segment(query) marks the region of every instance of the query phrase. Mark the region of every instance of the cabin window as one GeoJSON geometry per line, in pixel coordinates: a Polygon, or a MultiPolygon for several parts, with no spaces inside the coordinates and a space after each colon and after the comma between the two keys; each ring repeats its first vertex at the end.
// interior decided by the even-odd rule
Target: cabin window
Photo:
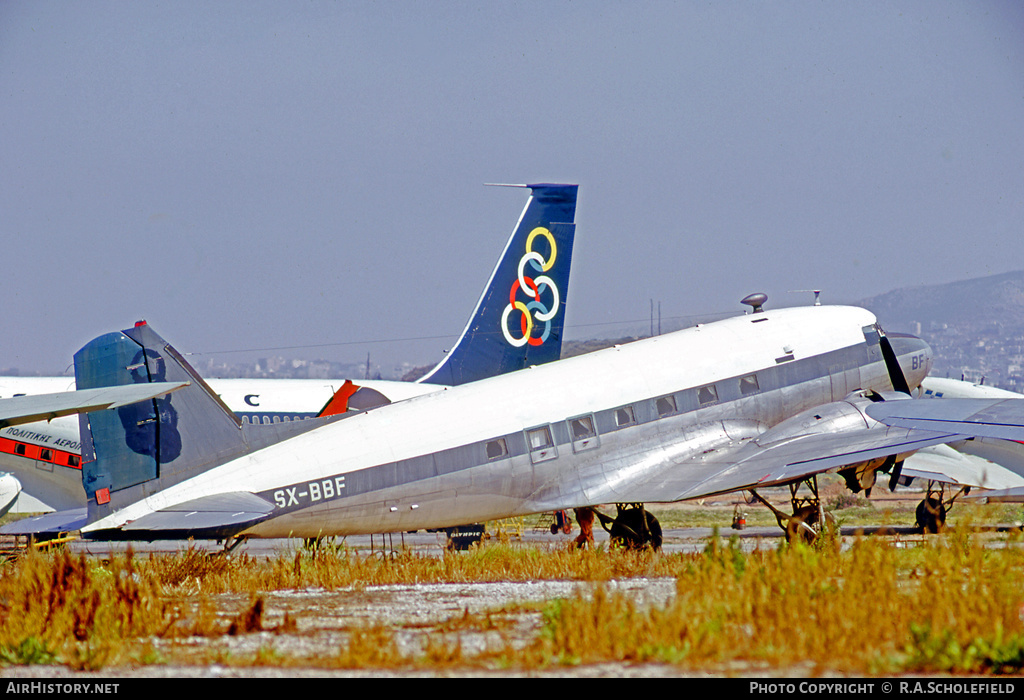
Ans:
{"type": "Polygon", "coordinates": [[[678,409],[674,395],[668,395],[657,399],[656,404],[656,409],[659,417],[664,417],[676,413],[678,409]]]}
{"type": "Polygon", "coordinates": [[[504,438],[500,438],[486,443],[487,458],[490,460],[497,459],[506,456],[508,452],[507,446],[504,438]]]}
{"type": "Polygon", "coordinates": [[[756,375],[751,374],[740,378],[740,390],[742,395],[747,395],[755,393],[759,391],[759,384],[756,375]]]}
{"type": "Polygon", "coordinates": [[[536,464],[541,462],[554,459],[558,456],[554,444],[551,431],[549,426],[543,426],[537,428],[526,430],[527,441],[530,452],[531,461],[536,464]]]}
{"type": "Polygon", "coordinates": [[[41,449],[39,460],[52,461],[53,459],[53,455],[52,450],[48,449],[41,449]]]}
{"type": "Polygon", "coordinates": [[[716,387],[713,384],[698,388],[698,401],[701,406],[709,405],[718,401],[718,396],[716,387]]]}
{"type": "Polygon", "coordinates": [[[68,455],[68,466],[73,467],[78,467],[80,463],[80,458],[76,455],[68,455]]]}
{"type": "Polygon", "coordinates": [[[594,428],[593,419],[590,415],[572,419],[569,422],[573,440],[579,440],[596,436],[596,432],[594,428]]]}
{"type": "Polygon", "coordinates": [[[15,454],[17,455],[24,456],[26,453],[26,446],[19,443],[15,445],[15,454]]]}
{"type": "Polygon", "coordinates": [[[635,423],[635,417],[632,406],[627,406],[615,410],[615,417],[617,426],[621,427],[631,425],[635,423]]]}
{"type": "Polygon", "coordinates": [[[530,448],[532,450],[547,448],[553,445],[550,429],[547,426],[534,429],[528,431],[528,436],[530,448]]]}
{"type": "Polygon", "coordinates": [[[573,450],[579,452],[595,448],[599,445],[593,414],[568,419],[568,423],[573,450]]]}

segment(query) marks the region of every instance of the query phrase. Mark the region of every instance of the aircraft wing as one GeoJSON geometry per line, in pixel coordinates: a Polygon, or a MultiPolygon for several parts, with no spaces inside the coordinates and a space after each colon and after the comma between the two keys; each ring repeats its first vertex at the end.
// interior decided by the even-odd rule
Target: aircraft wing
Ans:
{"type": "Polygon", "coordinates": [[[973,499],[982,500],[989,503],[997,502],[1012,503],[1019,503],[1024,502],[1024,487],[1013,488],[990,491],[966,497],[973,499]]]}
{"type": "Polygon", "coordinates": [[[1024,399],[944,399],[938,400],[920,400],[878,403],[867,408],[868,416],[888,425],[939,431],[957,432],[966,436],[990,437],[1024,442],[1024,399]]]}
{"type": "Polygon", "coordinates": [[[756,443],[749,444],[744,450],[750,454],[737,455],[737,462],[684,492],[683,498],[693,498],[736,490],[782,485],[823,473],[837,471],[847,466],[895,455],[911,453],[922,448],[955,440],[959,436],[929,431],[890,428],[886,430],[864,428],[848,432],[812,434],[789,441],[762,446],[756,443]]]}
{"type": "Polygon", "coordinates": [[[952,484],[959,487],[966,486],[987,489],[1001,489],[1024,488],[1024,477],[994,462],[975,455],[963,453],[948,445],[935,445],[918,451],[904,462],[901,472],[902,479],[915,478],[952,484]]]}
{"type": "MultiPolygon", "coordinates": [[[[1019,442],[1024,440],[1024,399],[974,398],[944,398],[940,400],[919,400],[899,402],[906,405],[877,404],[866,409],[872,418],[888,425],[912,427],[925,427],[936,430],[954,430],[971,437],[994,438],[1019,442]]],[[[1004,486],[995,487],[1000,490],[980,495],[991,501],[1024,502],[1024,488],[1016,485],[1004,486]]],[[[944,478],[935,478],[940,481],[950,481],[944,478]]]]}
{"type": "Polygon", "coordinates": [[[159,383],[133,384],[48,394],[22,396],[0,400],[0,428],[43,420],[51,420],[58,417],[124,406],[160,396],[188,386],[189,382],[163,382],[159,383]]]}
{"type": "Polygon", "coordinates": [[[605,493],[598,493],[601,489],[588,493],[593,502],[670,502],[699,498],[734,491],[782,485],[799,481],[821,473],[838,471],[845,467],[891,456],[908,454],[925,447],[961,439],[961,436],[940,432],[883,427],[877,427],[834,432],[811,433],[782,441],[767,443],[757,438],[692,455],[681,454],[627,468],[613,481],[609,479],[605,493]]]}

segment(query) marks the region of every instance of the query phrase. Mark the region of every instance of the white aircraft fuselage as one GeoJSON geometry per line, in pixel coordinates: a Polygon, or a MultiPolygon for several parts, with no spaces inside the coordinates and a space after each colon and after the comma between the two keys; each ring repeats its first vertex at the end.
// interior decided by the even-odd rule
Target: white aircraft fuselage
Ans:
{"type": "MultiPolygon", "coordinates": [[[[48,421],[0,428],[0,471],[16,475],[26,488],[18,512],[36,512],[84,507],[86,502],[81,480],[81,442],[78,416],[67,416],[48,421]]],[[[312,379],[278,379],[228,378],[208,380],[209,386],[242,421],[254,424],[269,424],[307,419],[315,416],[341,386],[344,380],[312,379]]],[[[67,377],[0,377],[0,398],[75,390],[75,379],[67,377]]],[[[380,380],[360,381],[360,386],[378,389],[394,402],[440,390],[442,386],[420,383],[380,380]]]]}
{"type": "MultiPolygon", "coordinates": [[[[707,451],[749,440],[802,411],[842,399],[855,389],[890,390],[894,387],[879,347],[876,318],[865,309],[837,306],[809,306],[749,314],[459,386],[350,416],[227,462],[154,493],[138,486],[140,498],[83,528],[84,534],[122,527],[157,511],[216,494],[253,493],[273,504],[271,516],[240,534],[263,537],[308,537],[401,531],[448,526],[559,509],[634,500],[628,487],[665,462],[680,463],[674,474],[697,485],[709,476],[700,463],[707,451]]],[[[931,348],[918,338],[903,336],[896,352],[909,385],[916,388],[931,366],[931,348]]]]}

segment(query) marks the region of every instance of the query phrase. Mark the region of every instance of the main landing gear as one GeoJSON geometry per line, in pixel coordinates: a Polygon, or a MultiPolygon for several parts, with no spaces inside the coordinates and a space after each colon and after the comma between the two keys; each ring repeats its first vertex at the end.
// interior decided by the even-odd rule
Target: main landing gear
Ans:
{"type": "Polygon", "coordinates": [[[629,549],[640,549],[648,547],[657,550],[661,548],[663,541],[663,535],[661,526],[656,517],[645,509],[642,503],[626,504],[616,504],[617,514],[614,518],[603,514],[595,508],[578,510],[590,510],[599,520],[602,526],[609,534],[613,544],[629,549]]]}
{"type": "Polygon", "coordinates": [[[227,556],[248,540],[248,536],[242,535],[236,535],[216,540],[217,544],[222,546],[220,550],[211,554],[212,557],[227,556]]]}
{"type": "Polygon", "coordinates": [[[970,486],[964,487],[944,501],[945,484],[929,481],[925,498],[919,503],[916,509],[916,523],[923,533],[932,534],[942,532],[945,527],[946,516],[949,509],[960,495],[967,495],[970,491],[970,486]]]}
{"type": "Polygon", "coordinates": [[[809,544],[815,542],[825,529],[834,531],[837,526],[834,516],[829,513],[825,513],[819,497],[816,476],[803,481],[811,492],[811,496],[803,497],[797,495],[800,483],[789,484],[793,514],[787,515],[776,508],[753,489],[749,491],[755,498],[770,509],[776,517],[778,524],[786,533],[787,542],[802,541],[809,544]]]}

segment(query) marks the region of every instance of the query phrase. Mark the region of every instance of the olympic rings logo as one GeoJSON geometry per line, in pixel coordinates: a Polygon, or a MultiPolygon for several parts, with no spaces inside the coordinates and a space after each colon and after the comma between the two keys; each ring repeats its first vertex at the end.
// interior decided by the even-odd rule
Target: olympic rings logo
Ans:
{"type": "Polygon", "coordinates": [[[519,261],[517,278],[511,286],[508,305],[504,309],[501,320],[501,330],[507,342],[514,347],[522,347],[528,343],[533,346],[540,346],[548,339],[551,329],[551,321],[559,310],[560,298],[558,289],[551,278],[543,274],[532,277],[526,276],[526,269],[529,264],[532,273],[547,273],[553,266],[556,259],[557,249],[554,237],[548,229],[543,227],[536,227],[530,232],[525,246],[526,252],[519,261]],[[548,242],[550,249],[550,256],[546,261],[541,254],[533,250],[533,243],[540,236],[548,242]],[[520,315],[520,327],[521,337],[515,337],[509,331],[509,320],[512,314],[518,311],[520,315]],[[550,307],[544,305],[541,299],[541,293],[549,289],[553,298],[550,307]],[[533,337],[534,327],[545,323],[543,332],[537,337],[533,337]],[[529,301],[525,303],[517,299],[517,294],[521,289],[529,301]]]}

